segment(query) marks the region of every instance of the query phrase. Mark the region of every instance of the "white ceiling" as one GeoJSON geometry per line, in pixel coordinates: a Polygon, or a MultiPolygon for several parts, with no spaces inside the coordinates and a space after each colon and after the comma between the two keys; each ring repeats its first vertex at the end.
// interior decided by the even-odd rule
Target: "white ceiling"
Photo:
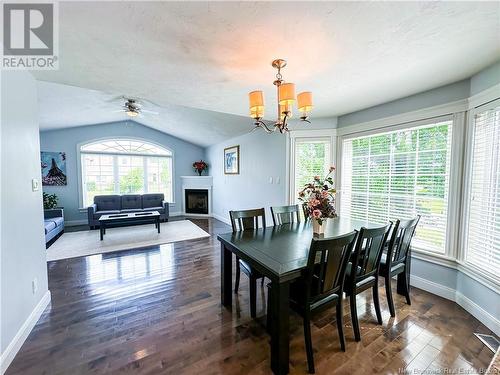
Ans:
{"type": "Polygon", "coordinates": [[[190,111],[189,107],[243,116],[247,116],[248,91],[263,88],[268,105],[266,118],[274,118],[274,70],[270,65],[271,60],[278,57],[288,59],[288,65],[283,72],[285,80],[296,83],[298,91],[313,90],[315,105],[313,116],[322,117],[340,115],[440,86],[469,77],[500,58],[500,2],[176,2],[60,2],[59,17],[60,70],[56,71],[40,71],[33,73],[40,80],[81,87],[93,90],[40,84],[42,129],[70,126],[116,120],[116,114],[109,114],[117,104],[105,101],[118,94],[147,98],[165,108],[165,115],[137,120],[202,145],[218,142],[224,137],[240,134],[251,126],[251,122],[240,117],[226,117],[214,112],[190,111]],[[186,121],[183,129],[178,124],[188,117],[195,122],[186,121]]]}

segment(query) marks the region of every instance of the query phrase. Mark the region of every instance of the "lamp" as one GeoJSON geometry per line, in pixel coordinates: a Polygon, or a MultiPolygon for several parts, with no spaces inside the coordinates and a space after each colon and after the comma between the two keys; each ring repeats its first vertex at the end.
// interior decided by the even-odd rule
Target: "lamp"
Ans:
{"type": "Polygon", "coordinates": [[[307,112],[311,111],[313,107],[312,100],[312,93],[310,92],[302,92],[297,95],[297,102],[298,110],[302,113],[301,120],[309,122],[307,119],[307,112]]]}
{"type": "MultiPolygon", "coordinates": [[[[268,133],[278,130],[282,133],[288,132],[288,120],[292,115],[292,107],[296,99],[294,83],[286,83],[281,75],[281,71],[288,63],[282,59],[277,59],[272,62],[272,66],[277,70],[276,79],[273,83],[277,88],[277,107],[278,115],[272,130],[262,119],[264,116],[264,100],[262,91],[253,91],[249,93],[249,105],[250,115],[254,120],[255,129],[260,128],[264,129],[268,133]]],[[[298,110],[302,113],[301,120],[310,123],[308,119],[307,112],[311,111],[313,107],[312,102],[312,92],[302,92],[297,97],[298,110]]]]}

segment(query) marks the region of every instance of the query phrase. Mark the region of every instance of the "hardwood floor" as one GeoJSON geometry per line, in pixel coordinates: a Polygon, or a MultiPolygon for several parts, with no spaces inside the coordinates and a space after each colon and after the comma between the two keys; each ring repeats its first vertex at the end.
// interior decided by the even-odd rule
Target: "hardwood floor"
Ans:
{"type": "MultiPolygon", "coordinates": [[[[9,368],[6,374],[148,374],[270,374],[269,339],[265,329],[265,289],[259,286],[257,300],[258,321],[250,319],[248,281],[243,277],[238,296],[234,296],[232,312],[220,306],[220,247],[216,237],[208,238],[127,251],[52,262],[48,263],[49,279],[52,301],[9,368]]],[[[363,341],[355,343],[350,320],[348,302],[345,306],[346,353],[341,351],[334,320],[335,308],[313,316],[312,336],[317,374],[387,374],[428,372],[435,373],[474,373],[486,368],[493,355],[473,336],[473,332],[490,333],[487,328],[456,304],[418,289],[412,288],[412,306],[406,305],[402,296],[395,294],[396,317],[391,320],[382,283],[380,286],[383,326],[377,325],[370,291],[359,294],[357,303],[363,341]]],[[[290,370],[293,375],[307,373],[302,323],[299,315],[291,314],[290,370]]],[[[210,234],[230,231],[230,227],[216,220],[192,220],[210,234]]]]}

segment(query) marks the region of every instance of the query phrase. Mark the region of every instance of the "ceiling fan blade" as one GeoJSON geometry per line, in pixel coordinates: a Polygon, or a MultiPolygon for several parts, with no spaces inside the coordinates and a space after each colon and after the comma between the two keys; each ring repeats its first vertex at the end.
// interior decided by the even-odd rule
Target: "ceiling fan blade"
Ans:
{"type": "Polygon", "coordinates": [[[111,113],[115,113],[124,112],[124,109],[119,109],[121,110],[116,110],[109,112],[111,113]]]}
{"type": "Polygon", "coordinates": [[[152,111],[143,109],[140,109],[140,112],[146,113],[150,114],[159,115],[159,112],[152,111]]]}

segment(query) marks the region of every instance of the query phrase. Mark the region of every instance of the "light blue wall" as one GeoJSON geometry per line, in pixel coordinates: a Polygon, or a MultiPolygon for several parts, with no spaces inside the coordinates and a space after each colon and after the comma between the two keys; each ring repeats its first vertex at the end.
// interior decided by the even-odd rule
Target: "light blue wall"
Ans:
{"type": "Polygon", "coordinates": [[[455,83],[393,101],[351,113],[343,115],[338,118],[338,128],[375,120],[421,109],[448,103],[459,100],[468,98],[470,91],[470,81],[467,79],[455,83]]]}
{"type": "Polygon", "coordinates": [[[48,193],[55,193],[59,198],[59,205],[64,206],[65,216],[68,221],[75,221],[86,220],[86,213],[79,212],[79,201],[77,155],[77,145],[83,143],[102,138],[117,137],[125,137],[138,138],[152,141],[168,148],[174,152],[174,196],[175,204],[170,205],[170,211],[174,213],[182,211],[180,175],[196,175],[191,164],[196,160],[200,160],[206,156],[203,148],[132,121],[128,121],[70,128],[60,130],[44,131],[40,133],[41,151],[61,151],[66,152],[67,160],[67,175],[68,185],[63,187],[44,187],[44,191],[48,193]]]}
{"type": "MultiPolygon", "coordinates": [[[[210,173],[213,177],[213,213],[223,220],[229,220],[228,210],[234,210],[266,207],[267,210],[271,205],[282,205],[286,203],[286,183],[285,179],[286,171],[286,137],[281,134],[267,134],[262,131],[256,131],[246,134],[207,148],[206,154],[210,167],[210,173]],[[223,156],[224,148],[240,144],[240,175],[223,175],[223,156]],[[272,177],[273,182],[269,183],[272,177]]],[[[272,224],[269,209],[266,215],[272,224]]]]}
{"type": "Polygon", "coordinates": [[[500,83],[500,60],[498,62],[488,67],[472,77],[470,81],[470,94],[474,95],[489,88],[494,85],[500,83]]]}

